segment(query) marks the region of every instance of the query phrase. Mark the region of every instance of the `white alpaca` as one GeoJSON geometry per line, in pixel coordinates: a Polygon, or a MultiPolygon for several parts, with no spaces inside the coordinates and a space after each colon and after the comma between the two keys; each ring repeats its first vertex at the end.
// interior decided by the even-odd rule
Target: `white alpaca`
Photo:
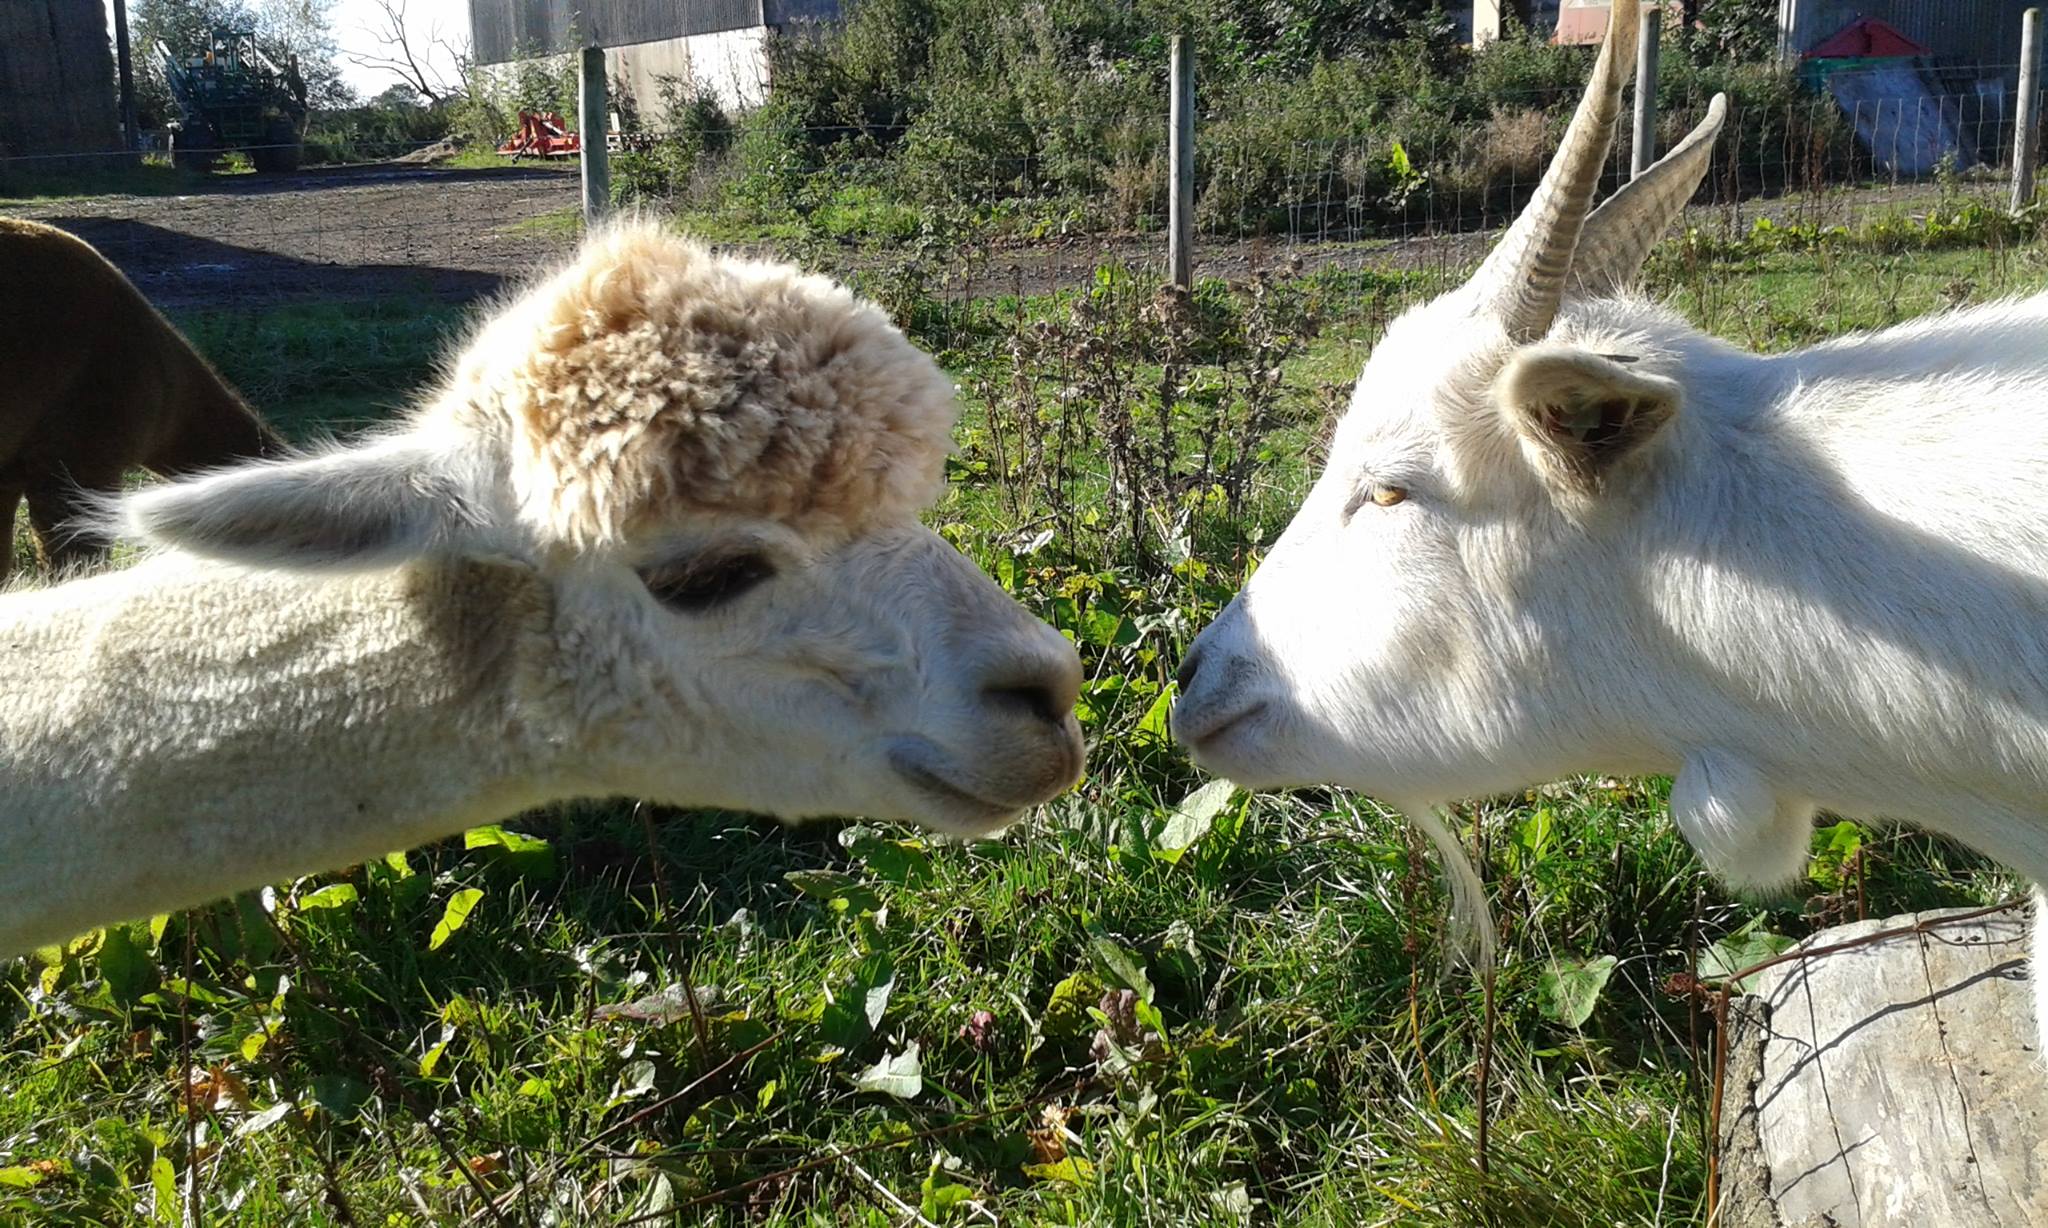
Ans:
{"type": "Polygon", "coordinates": [[[956,404],[949,380],[874,309],[831,283],[784,266],[728,260],[642,224],[596,235],[572,262],[484,324],[435,395],[388,434],[314,458],[239,468],[133,495],[118,512],[128,531],[162,548],[130,570],[0,599],[0,955],[20,952],[106,922],[176,909],[294,873],[336,868],[553,800],[614,795],[800,816],[854,812],[985,834],[1072,784],[1080,769],[1077,654],[916,519],[940,488],[956,404]]]}
{"type": "Polygon", "coordinates": [[[1701,178],[1724,104],[1679,149],[1588,218],[1587,209],[1614,125],[1637,6],[1617,3],[1589,92],[1534,201],[1469,284],[1399,318],[1367,363],[1321,479],[1246,589],[1198,639],[1184,665],[1173,727],[1204,767],[1250,785],[1339,783],[1389,798],[1446,844],[1467,915],[1481,908],[1475,884],[1430,807],[1585,771],[1674,774],[1673,818],[1711,868],[1736,885],[1778,886],[1801,872],[1816,810],[1917,823],[1952,835],[2038,882],[2048,881],[2048,485],[2048,296],[1963,311],[1791,354],[1757,357],[1708,338],[1667,310],[1619,293],[1701,178]]]}

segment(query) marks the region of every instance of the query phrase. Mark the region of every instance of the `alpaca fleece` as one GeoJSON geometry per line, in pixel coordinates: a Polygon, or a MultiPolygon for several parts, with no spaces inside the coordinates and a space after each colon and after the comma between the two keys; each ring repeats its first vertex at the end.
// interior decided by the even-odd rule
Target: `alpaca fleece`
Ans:
{"type": "Polygon", "coordinates": [[[695,242],[650,227],[628,226],[601,233],[572,265],[530,290],[481,333],[460,361],[443,405],[448,413],[499,418],[511,433],[515,488],[544,534],[578,546],[622,540],[650,523],[683,511],[712,510],[775,519],[808,534],[848,534],[928,505],[940,490],[957,404],[951,381],[875,308],[834,283],[781,264],[740,263],[719,258],[695,242]]]}

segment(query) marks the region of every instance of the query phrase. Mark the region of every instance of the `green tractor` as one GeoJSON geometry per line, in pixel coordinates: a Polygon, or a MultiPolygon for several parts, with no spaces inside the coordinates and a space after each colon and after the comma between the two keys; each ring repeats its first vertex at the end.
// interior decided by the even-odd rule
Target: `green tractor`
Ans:
{"type": "Polygon", "coordinates": [[[287,57],[282,69],[258,48],[253,31],[220,28],[211,32],[209,47],[182,60],[162,44],[158,44],[168,85],[182,117],[173,141],[173,159],[179,166],[203,172],[211,168],[220,156],[235,149],[245,151],[259,172],[289,172],[299,168],[307,108],[307,88],[294,57],[287,57]]]}

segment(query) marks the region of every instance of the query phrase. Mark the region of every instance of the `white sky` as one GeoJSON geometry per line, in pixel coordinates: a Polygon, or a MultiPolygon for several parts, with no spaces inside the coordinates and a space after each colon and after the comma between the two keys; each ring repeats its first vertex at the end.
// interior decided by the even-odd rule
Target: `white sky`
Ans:
{"type": "MultiPolygon", "coordinates": [[[[406,0],[405,15],[414,54],[423,59],[423,67],[452,87],[458,82],[450,48],[467,51],[470,44],[468,0],[406,0]]],[[[383,15],[375,0],[338,0],[332,11],[331,25],[343,54],[340,61],[343,78],[367,98],[399,80],[388,71],[360,67],[348,61],[348,52],[369,56],[388,55],[388,50],[379,46],[375,32],[384,26],[383,15]]]]}
{"type": "MultiPolygon", "coordinates": [[[[427,70],[452,87],[457,81],[451,48],[465,50],[470,46],[468,0],[403,0],[413,53],[422,59],[427,70]],[[447,46],[435,45],[436,38],[447,46]]],[[[366,98],[397,82],[397,77],[379,68],[360,66],[350,61],[349,53],[372,57],[387,55],[390,51],[379,44],[377,33],[384,25],[384,16],[376,0],[336,0],[331,11],[331,26],[342,54],[338,61],[343,78],[366,98]]],[[[111,0],[107,0],[109,32],[112,28],[111,0]]]]}

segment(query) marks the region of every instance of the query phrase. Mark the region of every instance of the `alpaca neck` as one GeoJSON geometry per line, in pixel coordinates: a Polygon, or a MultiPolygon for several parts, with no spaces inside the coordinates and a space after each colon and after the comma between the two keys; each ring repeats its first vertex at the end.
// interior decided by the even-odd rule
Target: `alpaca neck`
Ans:
{"type": "Polygon", "coordinates": [[[65,938],[108,914],[111,900],[134,917],[174,910],[290,875],[340,868],[549,801],[548,682],[541,667],[552,614],[548,588],[528,571],[475,564],[435,565],[338,578],[249,572],[168,556],[113,575],[0,599],[0,847],[0,956],[65,938]]]}

